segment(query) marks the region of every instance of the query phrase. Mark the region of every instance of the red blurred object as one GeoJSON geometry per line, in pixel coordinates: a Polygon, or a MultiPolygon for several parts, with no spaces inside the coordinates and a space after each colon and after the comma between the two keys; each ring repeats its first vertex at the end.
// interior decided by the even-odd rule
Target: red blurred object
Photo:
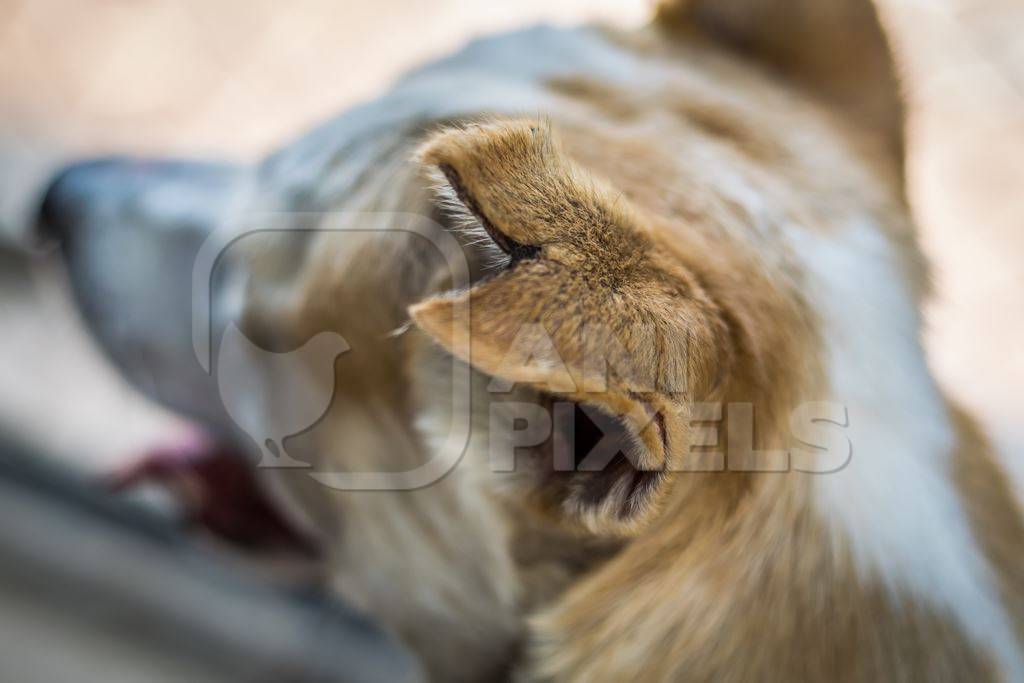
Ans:
{"type": "Polygon", "coordinates": [[[153,484],[167,489],[182,506],[187,523],[202,528],[229,543],[253,550],[282,549],[309,555],[317,554],[317,546],[281,513],[256,479],[253,467],[237,448],[197,430],[183,436],[180,441],[153,449],[138,460],[110,476],[107,483],[113,491],[124,491],[140,485],[153,484]]]}

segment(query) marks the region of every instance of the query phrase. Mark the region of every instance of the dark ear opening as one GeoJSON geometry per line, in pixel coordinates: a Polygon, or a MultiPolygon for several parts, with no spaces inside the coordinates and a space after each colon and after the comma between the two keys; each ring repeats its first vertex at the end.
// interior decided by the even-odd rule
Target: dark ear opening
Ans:
{"type": "Polygon", "coordinates": [[[905,116],[897,69],[891,44],[875,5],[871,0],[661,0],[657,17],[660,24],[669,29],[691,28],[786,75],[814,92],[861,125],[885,135],[888,147],[901,165],[903,156],[905,116]]]}
{"type": "Polygon", "coordinates": [[[552,439],[552,459],[556,465],[572,464],[572,471],[564,474],[562,480],[540,480],[558,491],[560,511],[593,533],[609,535],[633,535],[657,515],[670,484],[665,422],[660,414],[653,414],[642,408],[625,415],[615,415],[593,404],[576,403],[565,406],[555,421],[552,439]]]}

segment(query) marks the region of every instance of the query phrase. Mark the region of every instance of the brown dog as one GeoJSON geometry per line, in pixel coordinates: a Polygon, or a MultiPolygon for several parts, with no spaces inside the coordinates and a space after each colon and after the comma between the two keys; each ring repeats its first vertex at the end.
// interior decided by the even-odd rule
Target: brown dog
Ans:
{"type": "MultiPolygon", "coordinates": [[[[973,426],[937,389],[920,350],[920,303],[928,282],[903,193],[903,108],[892,56],[874,9],[864,0],[686,0],[663,5],[652,25],[636,32],[540,28],[483,40],[402,80],[383,100],[355,110],[253,169],[223,170],[221,198],[199,213],[209,228],[271,214],[301,230],[245,238],[216,303],[264,348],[291,349],[324,329],[339,332],[351,347],[330,372],[309,368],[321,383],[334,381],[335,397],[323,420],[289,442],[288,454],[325,472],[406,471],[436,459],[453,431],[469,434],[464,457],[449,474],[414,490],[334,491],[302,469],[261,472],[326,549],[325,583],[372,614],[418,652],[437,681],[488,680],[513,672],[524,680],[1024,680],[1024,527],[1005,480],[973,426]],[[438,233],[459,235],[472,282],[462,287],[443,264],[453,253],[438,233]],[[461,370],[470,382],[466,412],[452,386],[461,370]],[[408,214],[422,217],[414,231],[398,228],[408,214]]],[[[160,349],[149,366],[182,367],[181,355],[160,349]]],[[[98,330],[117,348],[145,335],[145,330],[117,336],[98,330]]],[[[110,270],[75,256],[71,267],[92,273],[110,270]]],[[[212,395],[205,377],[190,386],[194,395],[212,395]]],[[[254,400],[252,414],[269,416],[268,403],[254,400]]],[[[204,414],[209,423],[226,422],[215,407],[204,414]]]]}

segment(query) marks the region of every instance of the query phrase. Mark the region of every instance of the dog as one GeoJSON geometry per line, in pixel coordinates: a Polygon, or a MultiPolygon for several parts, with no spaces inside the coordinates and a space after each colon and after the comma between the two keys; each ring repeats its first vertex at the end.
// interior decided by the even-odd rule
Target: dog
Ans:
{"type": "Polygon", "coordinates": [[[371,615],[417,653],[433,681],[1024,680],[1024,522],[1005,478],[973,421],[938,389],[920,348],[921,306],[929,281],[904,192],[904,113],[897,63],[878,12],[867,0],[677,0],[664,2],[642,30],[537,27],[482,39],[403,78],[382,98],[346,113],[251,168],[205,163],[109,160],[71,167],[53,183],[44,202],[41,224],[60,240],[85,318],[124,371],[160,400],[260,457],[239,423],[270,419],[272,386],[249,390],[248,421],[228,417],[213,373],[194,357],[232,321],[261,349],[284,352],[327,330],[341,335],[350,350],[307,373],[333,390],[333,401],[320,422],[290,438],[280,461],[264,452],[256,476],[297,529],[317,540],[323,586],[371,615]],[[400,490],[330,485],[338,474],[419,472],[450,452],[453,435],[463,435],[457,466],[400,490]],[[211,236],[231,225],[223,256],[201,281],[214,292],[197,319],[193,276],[211,236]]]}

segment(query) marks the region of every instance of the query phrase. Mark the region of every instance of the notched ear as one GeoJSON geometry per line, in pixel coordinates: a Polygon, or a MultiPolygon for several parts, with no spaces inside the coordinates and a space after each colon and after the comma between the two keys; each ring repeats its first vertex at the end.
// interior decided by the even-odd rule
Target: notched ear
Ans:
{"type": "Polygon", "coordinates": [[[551,418],[551,429],[543,443],[518,444],[533,454],[521,472],[518,458],[515,478],[541,508],[598,534],[633,534],[656,515],[672,480],[670,460],[682,450],[679,432],[673,432],[672,405],[704,394],[720,368],[727,342],[713,303],[684,267],[654,257],[640,214],[625,197],[583,173],[559,148],[546,124],[527,121],[497,121],[437,132],[420,152],[421,161],[436,173],[452,202],[508,256],[508,267],[466,289],[432,297],[409,308],[413,321],[450,353],[496,379],[530,387],[551,418]]]}
{"type": "Polygon", "coordinates": [[[842,112],[866,127],[885,134],[891,153],[901,162],[904,148],[903,131],[905,117],[894,54],[875,5],[871,0],[660,0],[657,21],[668,29],[691,28],[782,73],[817,93],[842,112]]]}
{"type": "MultiPolygon", "coordinates": [[[[550,419],[550,430],[541,435],[544,440],[517,444],[530,447],[516,460],[515,493],[550,515],[604,536],[634,533],[655,514],[668,486],[665,405],[651,385],[643,395],[632,390],[641,382],[655,382],[652,376],[640,378],[636,365],[657,367],[656,359],[626,352],[602,367],[607,355],[600,352],[617,343],[622,350],[634,340],[610,340],[600,334],[590,335],[582,329],[591,309],[581,281],[563,266],[545,261],[525,262],[466,291],[431,298],[410,308],[411,316],[418,326],[454,355],[509,385],[499,385],[499,393],[515,383],[535,389],[540,408],[550,419]],[[462,329],[470,342],[459,349],[455,334],[462,329]],[[588,363],[595,356],[600,362],[588,363]]],[[[642,336],[642,322],[623,315],[624,328],[642,336]]],[[[504,427],[510,437],[516,430],[513,414],[504,427]]],[[[505,434],[492,431],[491,438],[503,443],[505,434]]],[[[653,346],[647,342],[636,340],[643,347],[653,346]]]]}
{"type": "MultiPolygon", "coordinates": [[[[719,340],[707,332],[708,326],[687,301],[679,301],[677,308],[693,314],[681,316],[693,329],[674,326],[641,300],[652,298],[645,292],[636,297],[591,287],[586,278],[562,264],[540,259],[521,263],[467,290],[434,297],[409,308],[416,324],[452,354],[494,378],[531,387],[551,421],[543,441],[518,442],[529,455],[515,458],[517,493],[551,515],[601,535],[635,534],[657,515],[670,487],[675,460],[686,452],[674,406],[706,391],[709,377],[718,371],[717,361],[705,365],[709,359],[720,357],[719,340]],[[689,339],[700,348],[688,349],[676,342],[689,339]],[[460,335],[470,342],[459,347],[460,335]]],[[[504,427],[510,437],[516,430],[513,414],[504,427]]]]}

